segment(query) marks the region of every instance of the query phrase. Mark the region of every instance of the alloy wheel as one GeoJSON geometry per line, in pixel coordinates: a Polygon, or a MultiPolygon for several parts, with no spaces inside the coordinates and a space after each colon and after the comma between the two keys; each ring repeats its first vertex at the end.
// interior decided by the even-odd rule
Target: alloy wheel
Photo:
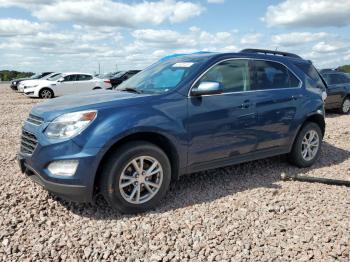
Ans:
{"type": "Polygon", "coordinates": [[[302,148],[301,152],[303,159],[307,161],[312,161],[310,160],[314,159],[318,152],[319,148],[320,141],[318,133],[314,130],[309,130],[304,136],[303,140],[302,141],[302,148]]]}
{"type": "Polygon", "coordinates": [[[345,99],[345,101],[343,103],[342,107],[343,113],[348,113],[350,110],[350,99],[345,99]]]}
{"type": "Polygon", "coordinates": [[[128,163],[123,170],[119,180],[119,189],[122,196],[127,202],[134,204],[141,204],[147,202],[153,198],[158,192],[161,187],[163,179],[163,170],[161,165],[158,160],[152,157],[148,156],[142,156],[135,158],[128,163]]]}
{"type": "Polygon", "coordinates": [[[47,99],[51,98],[52,96],[51,91],[47,90],[43,90],[41,93],[41,97],[47,99]]]}

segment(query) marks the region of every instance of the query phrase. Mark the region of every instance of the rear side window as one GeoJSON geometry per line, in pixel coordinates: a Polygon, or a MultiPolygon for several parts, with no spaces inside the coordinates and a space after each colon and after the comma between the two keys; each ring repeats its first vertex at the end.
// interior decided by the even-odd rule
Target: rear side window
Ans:
{"type": "Polygon", "coordinates": [[[92,79],[92,76],[90,75],[78,75],[78,81],[87,81],[92,79]]]}
{"type": "Polygon", "coordinates": [[[298,62],[294,64],[302,71],[303,71],[308,78],[309,81],[306,82],[308,87],[318,88],[321,89],[325,89],[325,85],[320,76],[318,72],[312,64],[313,63],[306,63],[298,62]]]}
{"type": "Polygon", "coordinates": [[[293,88],[299,87],[300,83],[299,79],[284,65],[276,62],[270,61],[258,60],[254,60],[252,63],[254,84],[253,85],[253,89],[256,90],[274,89],[293,88]]]}
{"type": "Polygon", "coordinates": [[[200,82],[219,82],[223,86],[224,92],[238,92],[247,91],[251,89],[251,82],[249,70],[249,64],[248,60],[228,60],[230,61],[225,61],[218,64],[213,67],[201,78],[200,82]]]}

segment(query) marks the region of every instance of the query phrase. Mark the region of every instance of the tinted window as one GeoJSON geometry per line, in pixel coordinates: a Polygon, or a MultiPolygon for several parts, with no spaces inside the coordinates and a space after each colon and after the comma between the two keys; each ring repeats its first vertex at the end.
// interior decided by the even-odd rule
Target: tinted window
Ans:
{"type": "Polygon", "coordinates": [[[64,79],[65,82],[72,81],[76,81],[77,75],[67,75],[69,76],[65,76],[64,79]]]}
{"type": "Polygon", "coordinates": [[[257,60],[253,62],[254,74],[253,73],[254,82],[253,89],[256,90],[272,89],[289,88],[298,87],[300,82],[293,73],[288,70],[287,67],[279,63],[270,61],[257,60]]]}
{"type": "Polygon", "coordinates": [[[78,81],[87,81],[92,79],[92,76],[90,75],[78,75],[78,81]]]}
{"type": "Polygon", "coordinates": [[[309,79],[307,80],[310,80],[306,82],[308,87],[312,87],[316,88],[325,89],[325,85],[320,76],[318,72],[312,64],[313,63],[309,63],[301,62],[299,63],[295,63],[295,64],[300,70],[304,72],[309,79]]]}
{"type": "Polygon", "coordinates": [[[213,67],[201,78],[200,82],[219,82],[223,87],[225,92],[238,92],[250,90],[251,81],[249,71],[249,64],[248,60],[232,60],[228,61],[225,61],[213,67]]]}

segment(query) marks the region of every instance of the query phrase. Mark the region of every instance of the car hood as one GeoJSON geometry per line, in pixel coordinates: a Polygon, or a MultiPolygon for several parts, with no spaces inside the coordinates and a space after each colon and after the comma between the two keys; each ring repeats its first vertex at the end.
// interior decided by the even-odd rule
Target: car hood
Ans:
{"type": "Polygon", "coordinates": [[[14,79],[10,82],[19,82],[27,80],[30,80],[30,78],[20,78],[18,79],[14,79]]]}
{"type": "Polygon", "coordinates": [[[46,102],[39,104],[33,108],[31,114],[36,116],[41,117],[46,121],[50,121],[55,118],[59,115],[66,113],[84,110],[96,110],[105,108],[110,107],[128,106],[133,105],[147,97],[151,96],[149,95],[136,94],[125,92],[106,90],[96,90],[91,92],[83,93],[76,95],[70,95],[61,97],[46,101],[46,102]]]}
{"type": "Polygon", "coordinates": [[[41,84],[51,83],[50,81],[46,80],[25,80],[21,82],[21,84],[27,86],[31,86],[41,84]]]}

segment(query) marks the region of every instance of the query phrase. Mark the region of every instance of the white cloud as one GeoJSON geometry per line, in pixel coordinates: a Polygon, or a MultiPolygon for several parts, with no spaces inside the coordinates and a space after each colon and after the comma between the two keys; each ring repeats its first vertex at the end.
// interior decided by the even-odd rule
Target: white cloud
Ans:
{"type": "Polygon", "coordinates": [[[215,4],[221,4],[225,2],[225,0],[207,0],[208,3],[215,4]]]}
{"type": "Polygon", "coordinates": [[[262,36],[262,34],[258,33],[250,33],[252,34],[247,34],[242,37],[241,40],[241,44],[246,45],[254,45],[258,43],[262,36]]]}
{"type": "Polygon", "coordinates": [[[46,28],[48,26],[47,25],[36,23],[31,22],[26,20],[16,19],[0,19],[0,37],[8,37],[20,35],[31,35],[36,33],[46,28]]]}
{"type": "Polygon", "coordinates": [[[337,41],[333,41],[327,42],[323,41],[318,43],[312,47],[312,51],[319,53],[331,53],[336,52],[349,50],[350,46],[349,42],[337,41]]]}
{"type": "Polygon", "coordinates": [[[177,23],[185,21],[202,13],[204,9],[201,5],[194,3],[182,1],[169,0],[153,1],[144,1],[140,3],[129,4],[121,2],[117,2],[110,0],[77,0],[73,1],[56,1],[48,5],[39,6],[36,10],[33,10],[33,15],[42,20],[53,22],[70,21],[79,24],[92,26],[137,27],[143,23],[158,25],[167,21],[173,23],[177,23]]]}
{"type": "Polygon", "coordinates": [[[263,20],[270,26],[300,27],[314,27],[337,26],[337,27],[349,25],[350,23],[350,0],[286,0],[281,3],[269,6],[263,20]]]}
{"type": "Polygon", "coordinates": [[[288,33],[275,35],[272,36],[272,43],[279,45],[286,46],[292,46],[299,45],[319,40],[329,38],[331,34],[324,32],[313,33],[307,32],[292,32],[288,33]]]}

